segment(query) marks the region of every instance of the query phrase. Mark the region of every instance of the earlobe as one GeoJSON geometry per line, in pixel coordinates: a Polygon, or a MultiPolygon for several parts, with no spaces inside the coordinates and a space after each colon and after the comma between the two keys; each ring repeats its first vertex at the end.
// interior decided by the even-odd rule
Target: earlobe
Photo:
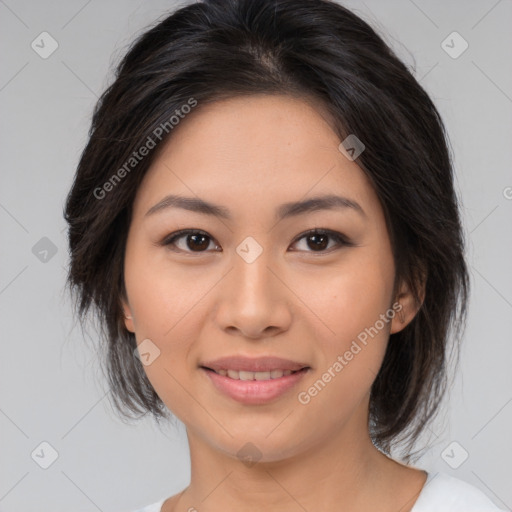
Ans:
{"type": "Polygon", "coordinates": [[[398,316],[401,324],[404,324],[405,322],[405,316],[404,312],[403,307],[400,302],[399,304],[400,308],[398,311],[398,316]]]}
{"type": "Polygon", "coordinates": [[[395,315],[391,321],[391,328],[389,332],[390,334],[394,334],[401,331],[407,324],[408,315],[406,315],[404,301],[403,296],[402,299],[397,299],[393,304],[393,310],[395,311],[395,315]]]}
{"type": "Polygon", "coordinates": [[[414,318],[421,307],[424,296],[423,289],[421,293],[421,301],[419,304],[408,286],[403,285],[392,307],[395,312],[395,315],[392,320],[391,325],[390,334],[394,334],[403,330],[414,318]]]}
{"type": "Polygon", "coordinates": [[[392,307],[395,312],[395,315],[392,320],[391,325],[390,334],[393,334],[399,332],[404,329],[409,322],[410,315],[408,309],[409,311],[409,302],[408,298],[401,294],[398,299],[394,302],[392,307]]]}
{"type": "Polygon", "coordinates": [[[123,308],[124,320],[125,326],[128,331],[133,333],[135,332],[133,320],[131,310],[127,303],[123,300],[123,308]]]}

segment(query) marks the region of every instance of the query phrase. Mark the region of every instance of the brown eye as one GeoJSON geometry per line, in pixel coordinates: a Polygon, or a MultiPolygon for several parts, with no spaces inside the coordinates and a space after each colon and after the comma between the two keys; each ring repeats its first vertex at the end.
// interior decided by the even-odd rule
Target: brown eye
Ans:
{"type": "Polygon", "coordinates": [[[306,243],[306,247],[310,250],[306,250],[306,252],[331,252],[325,249],[333,249],[332,244],[329,248],[329,241],[334,240],[335,242],[334,247],[339,246],[350,246],[354,245],[345,238],[342,234],[328,230],[319,230],[315,229],[300,236],[295,243],[305,239],[306,243]]]}
{"type": "Polygon", "coordinates": [[[329,235],[323,234],[311,234],[306,237],[308,247],[312,248],[315,251],[319,250],[323,250],[327,248],[329,240],[329,235]]]}
{"type": "MultiPolygon", "coordinates": [[[[174,233],[164,240],[161,245],[169,247],[171,250],[192,253],[197,253],[208,252],[208,249],[213,241],[213,238],[203,231],[188,229],[174,233]]],[[[299,251],[321,253],[325,252],[329,253],[331,249],[343,246],[351,246],[353,245],[343,234],[332,231],[315,229],[302,234],[294,243],[294,245],[304,239],[306,242],[306,248],[299,251]],[[329,243],[334,240],[334,246],[329,243]]],[[[217,250],[220,248],[217,244],[213,244],[217,250]]]]}
{"type": "Polygon", "coordinates": [[[200,234],[192,234],[187,236],[186,241],[188,248],[201,251],[207,249],[209,245],[209,241],[207,236],[200,234]]]}
{"type": "Polygon", "coordinates": [[[163,244],[161,245],[175,247],[179,250],[186,252],[205,252],[210,245],[212,238],[206,233],[196,230],[182,230],[172,235],[161,243],[163,244]],[[177,241],[183,239],[185,243],[178,244],[177,241]]]}

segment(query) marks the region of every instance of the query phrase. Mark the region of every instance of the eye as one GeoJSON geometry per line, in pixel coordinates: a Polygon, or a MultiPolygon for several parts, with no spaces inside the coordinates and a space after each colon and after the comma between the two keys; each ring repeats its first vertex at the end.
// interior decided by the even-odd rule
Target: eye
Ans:
{"type": "MultiPolygon", "coordinates": [[[[161,245],[167,246],[172,250],[186,252],[195,252],[197,253],[206,252],[213,238],[204,231],[191,229],[184,229],[172,234],[161,242],[161,245]],[[178,242],[184,240],[180,247],[178,242]]],[[[319,229],[314,229],[300,235],[292,244],[296,244],[305,238],[307,247],[312,248],[311,251],[306,250],[306,252],[331,252],[324,249],[332,249],[332,246],[329,247],[329,239],[335,241],[335,246],[350,246],[354,245],[345,236],[340,233],[329,230],[319,229]]],[[[222,250],[216,243],[215,248],[222,250]]]]}
{"type": "Polygon", "coordinates": [[[171,249],[176,250],[172,247],[177,247],[178,251],[189,252],[204,252],[209,246],[212,239],[207,233],[199,230],[185,229],[174,233],[163,241],[161,245],[168,246],[172,246],[171,249]],[[185,239],[185,243],[180,248],[176,242],[176,241],[181,239],[185,239]]]}
{"type": "Polygon", "coordinates": [[[345,236],[340,233],[329,230],[319,229],[314,229],[300,235],[293,244],[305,239],[307,247],[312,248],[312,251],[305,251],[308,252],[331,252],[330,250],[326,251],[327,248],[332,249],[332,246],[329,247],[329,238],[336,242],[333,246],[353,246],[354,244],[349,241],[345,236]]]}

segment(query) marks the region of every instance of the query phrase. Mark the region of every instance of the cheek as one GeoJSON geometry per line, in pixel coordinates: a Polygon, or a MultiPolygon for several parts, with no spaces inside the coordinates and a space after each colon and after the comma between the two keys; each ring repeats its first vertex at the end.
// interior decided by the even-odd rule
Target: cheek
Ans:
{"type": "Polygon", "coordinates": [[[153,339],[162,347],[166,345],[165,340],[169,339],[185,325],[190,322],[190,318],[197,315],[197,308],[213,284],[214,277],[205,273],[199,266],[189,268],[185,271],[177,265],[171,265],[165,255],[165,251],[149,252],[136,249],[127,253],[125,268],[125,281],[131,309],[134,317],[137,340],[141,336],[153,339]]]}
{"type": "Polygon", "coordinates": [[[314,273],[305,273],[295,280],[295,289],[309,311],[308,317],[318,319],[318,333],[324,341],[334,348],[339,349],[356,337],[359,333],[372,326],[388,308],[393,286],[393,263],[387,258],[376,258],[370,251],[358,250],[350,254],[336,266],[322,269],[314,273]]]}
{"type": "Polygon", "coordinates": [[[315,335],[315,343],[317,347],[317,354],[315,371],[300,389],[297,397],[300,404],[305,407],[305,412],[309,417],[324,418],[326,424],[341,425],[358,410],[365,416],[367,407],[359,407],[367,397],[382,364],[386,350],[389,335],[390,321],[382,321],[380,315],[387,311],[387,305],[385,301],[374,296],[362,296],[355,287],[353,296],[348,287],[342,292],[328,294],[332,299],[330,303],[324,302],[324,310],[330,313],[324,316],[325,322],[335,334],[324,328],[315,335]]]}
{"type": "Polygon", "coordinates": [[[196,369],[190,367],[190,351],[198,337],[200,326],[198,319],[203,318],[207,315],[207,295],[216,282],[216,276],[208,275],[198,267],[194,268],[190,267],[186,272],[168,264],[160,258],[153,258],[142,251],[127,251],[125,270],[125,282],[131,310],[133,315],[136,339],[139,345],[143,340],[149,339],[154,346],[150,345],[157,356],[144,369],[149,380],[157,393],[169,409],[173,410],[183,421],[190,408],[189,396],[184,390],[191,371],[196,369]]]}
{"type": "Polygon", "coordinates": [[[393,312],[390,308],[389,300],[392,292],[393,276],[393,268],[390,260],[376,258],[369,252],[359,251],[356,257],[348,259],[336,269],[332,269],[323,275],[319,273],[310,281],[301,281],[301,289],[297,295],[307,297],[306,304],[315,314],[314,338],[317,349],[317,369],[302,389],[315,404],[313,408],[320,407],[317,414],[323,414],[320,403],[329,410],[328,402],[339,404],[338,413],[340,420],[366,396],[380,368],[385,354],[393,312]]]}

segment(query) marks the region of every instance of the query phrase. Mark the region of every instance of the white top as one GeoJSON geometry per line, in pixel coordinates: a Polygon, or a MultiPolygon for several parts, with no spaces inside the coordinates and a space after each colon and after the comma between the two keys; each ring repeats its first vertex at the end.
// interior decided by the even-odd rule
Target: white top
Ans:
{"type": "MultiPolygon", "coordinates": [[[[411,511],[412,512],[505,512],[505,509],[498,508],[485,494],[476,487],[461,480],[444,473],[428,474],[427,480],[411,511]]],[[[161,508],[167,497],[158,502],[133,512],[161,512],[161,508]]]]}
{"type": "Polygon", "coordinates": [[[412,512],[492,512],[505,511],[505,509],[500,509],[480,490],[476,487],[464,481],[441,472],[436,474],[428,473],[428,478],[422,490],[411,511],[412,512]]]}

